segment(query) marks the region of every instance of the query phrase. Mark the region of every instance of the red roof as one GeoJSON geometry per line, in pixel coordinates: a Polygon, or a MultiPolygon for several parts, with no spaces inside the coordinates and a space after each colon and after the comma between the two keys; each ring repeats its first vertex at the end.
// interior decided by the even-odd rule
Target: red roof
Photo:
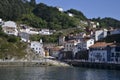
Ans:
{"type": "Polygon", "coordinates": [[[117,46],[113,43],[109,43],[103,42],[98,42],[93,45],[89,47],[91,48],[100,47],[113,46],[117,46]]]}

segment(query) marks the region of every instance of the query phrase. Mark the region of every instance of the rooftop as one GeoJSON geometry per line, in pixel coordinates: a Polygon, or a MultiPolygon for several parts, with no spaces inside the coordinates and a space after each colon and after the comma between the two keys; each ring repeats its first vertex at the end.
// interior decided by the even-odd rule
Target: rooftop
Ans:
{"type": "Polygon", "coordinates": [[[116,46],[118,44],[112,43],[100,42],[95,43],[94,45],[90,46],[90,48],[101,47],[112,46],[116,46]]]}

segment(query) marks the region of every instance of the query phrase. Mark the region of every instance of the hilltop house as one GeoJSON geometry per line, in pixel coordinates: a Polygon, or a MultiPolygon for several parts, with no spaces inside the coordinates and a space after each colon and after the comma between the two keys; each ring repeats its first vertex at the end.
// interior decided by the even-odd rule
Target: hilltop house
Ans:
{"type": "Polygon", "coordinates": [[[4,22],[4,24],[2,26],[3,31],[7,34],[9,35],[13,35],[17,36],[18,35],[17,24],[15,22],[11,21],[6,21],[8,22],[4,22]]]}
{"type": "Polygon", "coordinates": [[[119,45],[115,43],[108,43],[102,42],[98,42],[94,44],[95,45],[90,46],[89,53],[89,61],[94,62],[120,62],[120,45],[119,45]]]}
{"type": "Polygon", "coordinates": [[[39,41],[41,42],[33,41],[32,41],[30,46],[34,51],[35,53],[41,56],[45,56],[45,52],[43,46],[42,40],[39,41]]]}
{"type": "Polygon", "coordinates": [[[55,7],[59,10],[57,11],[63,12],[64,11],[63,8],[59,7],[55,7]]]}

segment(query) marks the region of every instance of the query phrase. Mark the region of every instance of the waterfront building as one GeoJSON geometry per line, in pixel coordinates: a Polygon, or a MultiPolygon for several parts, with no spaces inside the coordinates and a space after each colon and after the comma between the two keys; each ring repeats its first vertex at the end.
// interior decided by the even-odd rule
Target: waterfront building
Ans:
{"type": "Polygon", "coordinates": [[[45,56],[45,52],[43,46],[42,40],[39,41],[41,42],[36,41],[32,41],[30,46],[31,48],[32,49],[33,49],[35,53],[40,55],[41,56],[45,56]]]}
{"type": "Polygon", "coordinates": [[[120,62],[120,45],[119,45],[115,43],[108,43],[102,42],[98,42],[94,44],[95,45],[90,46],[89,53],[89,61],[96,62],[120,62]]]}
{"type": "Polygon", "coordinates": [[[60,46],[56,47],[50,48],[50,56],[51,56],[58,59],[59,57],[60,52],[63,50],[63,47],[58,47],[60,46]]]}
{"type": "Polygon", "coordinates": [[[17,24],[15,22],[11,21],[6,21],[8,22],[4,22],[4,24],[2,26],[3,31],[7,34],[9,35],[13,35],[17,36],[18,35],[17,24]]]}
{"type": "Polygon", "coordinates": [[[81,55],[81,52],[86,52],[89,48],[90,46],[94,45],[94,39],[87,38],[83,38],[80,42],[81,43],[79,43],[73,48],[74,58],[76,56],[76,52],[78,56],[80,52],[81,55]]]}

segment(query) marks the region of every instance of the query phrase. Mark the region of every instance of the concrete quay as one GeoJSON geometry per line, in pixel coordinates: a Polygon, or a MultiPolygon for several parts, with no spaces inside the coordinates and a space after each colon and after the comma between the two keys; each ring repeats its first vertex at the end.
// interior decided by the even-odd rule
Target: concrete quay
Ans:
{"type": "Polygon", "coordinates": [[[69,64],[70,65],[77,67],[91,68],[99,69],[103,69],[116,70],[120,70],[120,63],[106,62],[102,63],[104,62],[99,63],[101,62],[91,62],[87,61],[73,60],[66,60],[65,62],[69,64]]]}

